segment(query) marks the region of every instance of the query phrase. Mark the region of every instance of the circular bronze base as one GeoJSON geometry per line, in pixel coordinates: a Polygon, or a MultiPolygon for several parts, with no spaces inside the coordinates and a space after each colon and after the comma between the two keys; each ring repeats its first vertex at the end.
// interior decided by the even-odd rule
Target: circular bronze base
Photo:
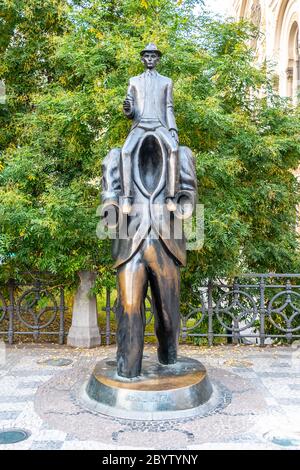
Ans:
{"type": "Polygon", "coordinates": [[[177,363],[173,365],[160,365],[155,357],[143,359],[143,368],[141,377],[133,379],[128,379],[118,376],[116,370],[116,361],[104,360],[97,364],[92,375],[85,388],[85,402],[89,401],[89,408],[104,414],[129,419],[164,419],[193,416],[199,413],[201,407],[213,397],[213,388],[208,378],[205,367],[199,362],[193,359],[185,358],[179,358],[177,363]]]}

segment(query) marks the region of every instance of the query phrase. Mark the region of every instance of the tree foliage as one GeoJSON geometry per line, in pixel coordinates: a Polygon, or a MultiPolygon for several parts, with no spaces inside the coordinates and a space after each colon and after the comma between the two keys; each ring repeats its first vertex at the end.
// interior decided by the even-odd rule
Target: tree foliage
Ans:
{"type": "Polygon", "coordinates": [[[111,148],[122,145],[129,130],[129,124],[122,114],[122,105],[129,77],[142,72],[139,52],[149,41],[157,43],[164,54],[159,71],[173,79],[175,91],[175,108],[181,143],[192,148],[196,158],[199,189],[199,202],[205,205],[205,243],[203,249],[189,254],[189,264],[183,275],[184,283],[189,286],[209,276],[214,278],[231,276],[243,271],[292,271],[298,269],[296,222],[296,207],[299,201],[298,184],[293,172],[299,165],[300,151],[300,112],[274,93],[266,68],[253,65],[254,53],[249,46],[249,39],[257,32],[247,23],[222,22],[208,17],[198,8],[202,2],[189,0],[91,0],[71,2],[66,0],[2,0],[0,21],[1,31],[1,54],[0,77],[5,80],[8,99],[0,110],[0,257],[2,261],[2,275],[7,276],[18,270],[49,270],[66,280],[72,280],[79,269],[99,269],[101,282],[111,282],[110,243],[97,240],[96,233],[102,159],[111,148]]]}

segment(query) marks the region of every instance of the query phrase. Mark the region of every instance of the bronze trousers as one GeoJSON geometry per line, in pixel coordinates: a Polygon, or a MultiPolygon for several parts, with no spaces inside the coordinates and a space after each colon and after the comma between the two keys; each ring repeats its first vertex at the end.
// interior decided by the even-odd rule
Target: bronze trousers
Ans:
{"type": "Polygon", "coordinates": [[[117,330],[117,361],[118,375],[129,378],[137,377],[141,374],[144,340],[144,334],[146,321],[145,316],[145,299],[147,294],[148,284],[150,285],[155,317],[155,330],[158,341],[158,359],[161,364],[174,364],[177,360],[177,352],[180,327],[180,312],[179,307],[180,277],[179,268],[171,255],[164,246],[161,240],[153,238],[149,235],[139,250],[132,259],[118,269],[118,303],[116,312],[118,325],[117,330]]]}

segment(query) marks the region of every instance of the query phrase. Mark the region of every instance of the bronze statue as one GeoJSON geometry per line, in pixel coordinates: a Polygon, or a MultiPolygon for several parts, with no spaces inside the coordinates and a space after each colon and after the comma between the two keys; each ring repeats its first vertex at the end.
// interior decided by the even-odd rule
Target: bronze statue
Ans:
{"type": "Polygon", "coordinates": [[[195,205],[197,188],[193,154],[187,147],[178,146],[177,131],[173,108],[172,83],[170,79],[157,74],[148,81],[147,72],[153,70],[161,55],[154,44],[150,44],[141,52],[148,71],[141,75],[130,80],[127,98],[124,103],[125,114],[133,119],[133,127],[122,149],[112,149],[103,162],[103,215],[115,209],[117,213],[117,235],[113,242],[113,254],[118,278],[117,327],[117,371],[120,376],[130,378],[138,377],[141,373],[145,325],[145,301],[148,285],[150,285],[155,317],[155,329],[158,341],[158,359],[161,364],[174,364],[177,360],[177,352],[180,327],[180,276],[179,267],[186,265],[186,242],[183,234],[177,235],[178,227],[184,218],[190,216],[195,205]]]}
{"type": "Polygon", "coordinates": [[[146,69],[144,73],[136,77],[130,78],[126,100],[123,107],[125,115],[129,118],[133,120],[133,124],[122,150],[123,190],[124,190],[123,207],[122,206],[123,213],[130,213],[131,207],[131,195],[132,181],[131,176],[132,154],[137,144],[145,133],[150,130],[155,131],[160,137],[168,149],[168,186],[166,203],[169,211],[176,210],[174,199],[178,184],[177,162],[178,148],[178,132],[175,119],[173,105],[173,85],[172,80],[159,74],[155,69],[161,57],[161,53],[154,44],[150,43],[141,53],[142,61],[146,69]]]}

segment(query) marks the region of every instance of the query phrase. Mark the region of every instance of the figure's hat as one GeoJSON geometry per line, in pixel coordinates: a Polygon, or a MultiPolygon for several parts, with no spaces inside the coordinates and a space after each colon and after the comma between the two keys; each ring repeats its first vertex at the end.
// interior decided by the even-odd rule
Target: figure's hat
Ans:
{"type": "Polygon", "coordinates": [[[154,43],[149,43],[145,48],[145,49],[141,51],[141,57],[144,53],[149,52],[154,52],[158,54],[161,58],[162,54],[161,52],[154,43]]]}

